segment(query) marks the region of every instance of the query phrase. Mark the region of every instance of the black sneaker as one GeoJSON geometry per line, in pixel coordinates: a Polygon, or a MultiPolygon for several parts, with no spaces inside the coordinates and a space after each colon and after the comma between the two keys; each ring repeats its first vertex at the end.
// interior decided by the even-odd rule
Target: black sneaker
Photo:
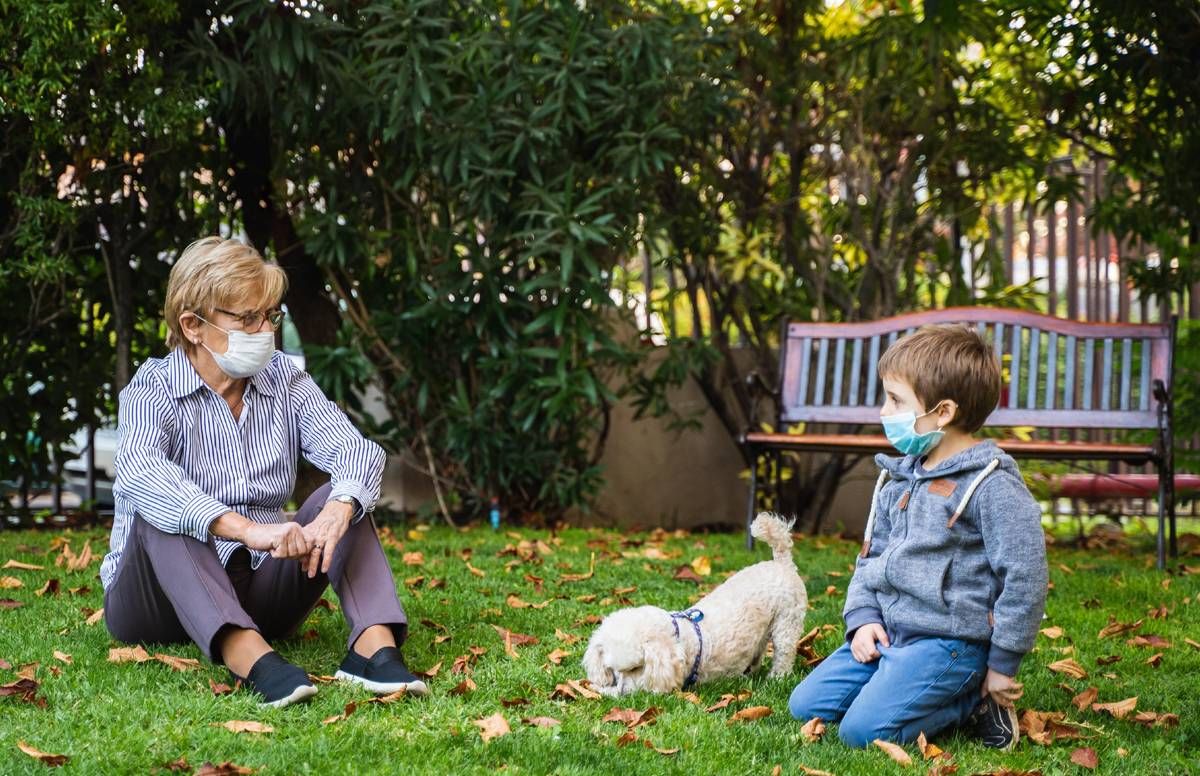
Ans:
{"type": "Polygon", "coordinates": [[[277,652],[271,651],[259,658],[252,667],[247,677],[241,677],[230,671],[231,677],[262,697],[260,705],[281,708],[308,699],[317,693],[317,688],[310,682],[306,673],[296,666],[283,659],[277,652]]]}
{"type": "Polygon", "coordinates": [[[966,726],[985,746],[1011,752],[1019,742],[1019,723],[1015,708],[1002,706],[989,695],[984,698],[968,717],[966,726]]]}
{"type": "Polygon", "coordinates": [[[428,688],[425,682],[414,675],[406,666],[398,648],[394,647],[383,647],[378,650],[368,659],[356,653],[353,649],[349,650],[335,675],[336,679],[353,682],[376,694],[388,694],[403,690],[410,694],[421,696],[428,694],[428,688]]]}

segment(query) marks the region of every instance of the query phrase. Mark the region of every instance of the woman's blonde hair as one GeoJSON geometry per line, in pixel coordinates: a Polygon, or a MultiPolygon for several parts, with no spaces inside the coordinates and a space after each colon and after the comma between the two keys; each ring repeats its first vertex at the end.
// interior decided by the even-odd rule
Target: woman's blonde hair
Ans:
{"type": "Polygon", "coordinates": [[[259,309],[278,306],[287,288],[287,274],[275,263],[266,261],[255,249],[238,240],[211,236],[196,241],[189,245],[175,262],[170,272],[163,314],[168,328],[166,343],[169,348],[193,346],[185,337],[179,318],[183,313],[192,312],[210,320],[216,307],[229,308],[247,299],[257,300],[259,309]]]}

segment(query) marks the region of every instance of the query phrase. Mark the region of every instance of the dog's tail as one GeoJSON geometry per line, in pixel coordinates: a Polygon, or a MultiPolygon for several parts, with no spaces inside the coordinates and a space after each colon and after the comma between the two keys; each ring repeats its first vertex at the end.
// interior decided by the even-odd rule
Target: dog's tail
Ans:
{"type": "Polygon", "coordinates": [[[765,542],[772,549],[774,560],[778,562],[785,562],[790,565],[794,565],[792,554],[793,541],[791,531],[795,520],[785,520],[782,516],[768,512],[762,512],[756,517],[751,526],[751,535],[765,542]]]}

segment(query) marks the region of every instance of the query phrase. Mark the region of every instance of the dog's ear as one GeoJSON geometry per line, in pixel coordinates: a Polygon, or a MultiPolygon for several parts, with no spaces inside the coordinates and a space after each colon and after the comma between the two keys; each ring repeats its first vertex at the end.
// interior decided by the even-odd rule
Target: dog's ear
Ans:
{"type": "Polygon", "coordinates": [[[597,639],[593,637],[588,646],[583,657],[583,664],[587,678],[593,686],[605,686],[611,684],[612,675],[603,662],[603,648],[597,643],[597,639]]]}
{"type": "Polygon", "coordinates": [[[643,689],[664,693],[680,689],[685,678],[684,655],[682,648],[678,641],[665,635],[656,634],[647,639],[643,644],[644,670],[642,680],[643,689]]]}

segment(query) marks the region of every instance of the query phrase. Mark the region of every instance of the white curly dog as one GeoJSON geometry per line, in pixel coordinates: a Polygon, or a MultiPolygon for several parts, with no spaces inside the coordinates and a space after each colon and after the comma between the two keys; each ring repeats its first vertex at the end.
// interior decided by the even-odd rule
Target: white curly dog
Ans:
{"type": "Polygon", "coordinates": [[[792,557],[791,523],[772,513],[759,513],[751,527],[752,536],[766,542],[773,551],[773,558],[742,569],[685,612],[670,612],[650,605],[619,610],[605,617],[591,638],[582,661],[588,678],[595,691],[616,697],[637,691],[666,693],[717,678],[747,674],[759,665],[770,640],[775,647],[769,677],[789,675],[796,657],[797,644],[802,636],[808,605],[806,589],[792,557]]]}

